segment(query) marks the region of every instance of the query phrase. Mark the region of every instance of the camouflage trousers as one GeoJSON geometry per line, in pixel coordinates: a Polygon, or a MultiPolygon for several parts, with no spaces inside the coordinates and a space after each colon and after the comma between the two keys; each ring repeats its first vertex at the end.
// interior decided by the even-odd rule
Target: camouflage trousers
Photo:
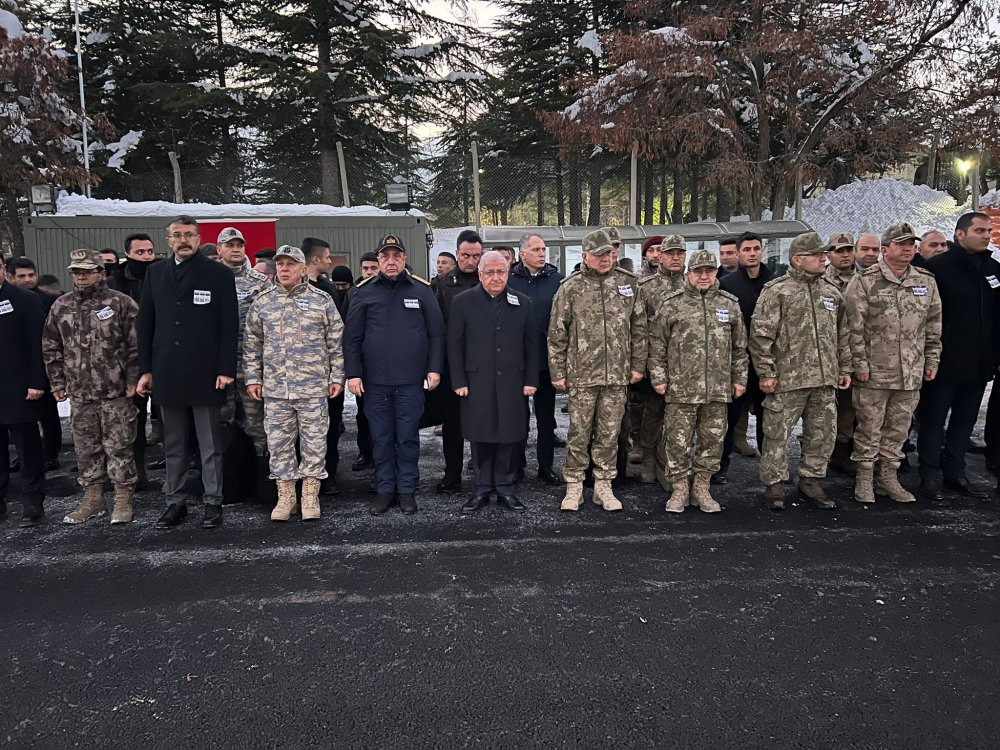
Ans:
{"type": "Polygon", "coordinates": [[[665,476],[670,484],[682,481],[694,473],[714,473],[719,470],[725,436],[728,426],[727,410],[729,405],[724,402],[712,402],[703,404],[669,403],[665,405],[666,420],[670,425],[670,430],[664,430],[663,442],[666,459],[665,476]]]}
{"type": "Polygon", "coordinates": [[[640,444],[645,459],[654,457],[664,431],[665,397],[654,392],[651,394],[647,394],[642,417],[642,422],[640,428],[640,444]]]}
{"type": "Polygon", "coordinates": [[[237,399],[242,406],[244,417],[243,429],[253,442],[257,456],[263,456],[267,449],[267,442],[264,426],[264,409],[263,402],[255,400],[248,395],[245,379],[239,375],[234,383],[227,387],[227,395],[226,402],[221,409],[220,418],[223,423],[232,423],[236,421],[237,399]]]}
{"type": "Polygon", "coordinates": [[[920,390],[902,390],[859,387],[853,389],[854,406],[857,413],[857,426],[854,433],[854,447],[851,459],[857,462],[873,463],[880,460],[898,464],[905,457],[902,447],[907,437],[913,415],[920,397],[920,390]]]}
{"type": "Polygon", "coordinates": [[[826,474],[827,464],[835,444],[837,415],[835,391],[834,387],[815,387],[768,394],[764,402],[765,417],[763,425],[764,443],[760,461],[760,479],[766,486],[786,481],[789,477],[788,460],[788,441],[800,418],[803,423],[799,477],[823,478],[826,474]]]}
{"type": "Polygon", "coordinates": [[[328,402],[326,398],[296,399],[264,398],[264,424],[270,456],[270,479],[295,480],[305,478],[315,478],[324,479],[328,477],[325,465],[329,424],[328,402]]]}
{"type": "Polygon", "coordinates": [[[137,480],[137,474],[133,446],[136,434],[137,414],[132,398],[123,397],[90,402],[79,402],[71,399],[71,426],[78,467],[78,481],[83,487],[110,479],[116,485],[134,486],[137,480]]]}
{"type": "Polygon", "coordinates": [[[848,443],[854,438],[854,434],[856,415],[852,395],[854,391],[853,387],[846,389],[836,391],[837,411],[837,425],[836,442],[841,443],[848,443]]]}
{"type": "Polygon", "coordinates": [[[599,480],[613,480],[617,472],[616,462],[619,433],[627,400],[627,386],[585,386],[569,388],[569,420],[564,477],[569,482],[582,482],[592,458],[594,466],[593,477],[599,480]],[[588,456],[588,447],[592,436],[593,440],[588,456]]]}

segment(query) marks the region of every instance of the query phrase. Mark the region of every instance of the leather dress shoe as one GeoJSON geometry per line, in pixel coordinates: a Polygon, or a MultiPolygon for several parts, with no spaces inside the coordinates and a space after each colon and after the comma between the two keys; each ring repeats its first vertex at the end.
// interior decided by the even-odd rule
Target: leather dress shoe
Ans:
{"type": "Polygon", "coordinates": [[[24,505],[21,518],[19,525],[20,528],[28,528],[36,526],[40,524],[45,517],[44,509],[39,505],[24,505]]]}
{"type": "Polygon", "coordinates": [[[922,496],[933,501],[939,501],[944,500],[945,494],[941,482],[936,479],[922,479],[919,486],[919,491],[922,496]]]}
{"type": "Polygon", "coordinates": [[[58,458],[51,458],[44,461],[44,471],[54,471],[60,467],[60,463],[58,458]]]}
{"type": "Polygon", "coordinates": [[[464,514],[471,514],[476,512],[482,508],[489,505],[491,493],[489,492],[471,496],[467,502],[462,506],[461,511],[464,514]]]}
{"type": "Polygon", "coordinates": [[[168,506],[166,510],[157,521],[155,527],[158,529],[166,529],[171,528],[181,523],[186,517],[188,512],[186,504],[180,503],[173,503],[168,506]]]}
{"type": "Polygon", "coordinates": [[[450,494],[459,491],[461,488],[461,479],[453,479],[446,477],[436,485],[436,492],[439,494],[450,494]]]}
{"type": "Polygon", "coordinates": [[[338,496],[340,492],[335,480],[331,477],[321,481],[320,491],[320,495],[327,496],[338,496]]]}
{"type": "Polygon", "coordinates": [[[562,448],[566,447],[566,441],[557,435],[554,435],[553,440],[553,446],[562,448]]]}
{"type": "Polygon", "coordinates": [[[399,493],[398,498],[400,510],[404,514],[411,515],[417,512],[417,506],[415,501],[415,497],[413,493],[399,493]]]}
{"type": "Polygon", "coordinates": [[[985,499],[989,497],[989,492],[985,487],[970,483],[968,479],[963,477],[958,479],[951,479],[945,478],[944,483],[945,487],[963,496],[976,499],[985,499]]]}
{"type": "Polygon", "coordinates": [[[537,475],[539,480],[546,484],[553,485],[559,485],[563,483],[563,479],[549,467],[540,467],[537,475]]]}
{"type": "Polygon", "coordinates": [[[723,485],[727,483],[728,479],[727,477],[728,467],[723,467],[711,476],[710,483],[714,485],[723,485]]]}
{"type": "Polygon", "coordinates": [[[217,505],[213,504],[205,504],[203,519],[201,525],[205,529],[218,527],[222,524],[223,518],[223,508],[221,504],[217,505]]]}
{"type": "Polygon", "coordinates": [[[361,455],[352,463],[351,468],[352,471],[362,471],[372,467],[372,457],[361,455]]]}
{"type": "Polygon", "coordinates": [[[375,499],[369,505],[369,513],[372,515],[379,515],[383,514],[394,504],[396,499],[394,493],[379,493],[375,499]]]}
{"type": "Polygon", "coordinates": [[[519,512],[525,510],[525,507],[521,500],[515,495],[504,495],[498,494],[497,499],[498,504],[504,506],[510,510],[519,512]]]}

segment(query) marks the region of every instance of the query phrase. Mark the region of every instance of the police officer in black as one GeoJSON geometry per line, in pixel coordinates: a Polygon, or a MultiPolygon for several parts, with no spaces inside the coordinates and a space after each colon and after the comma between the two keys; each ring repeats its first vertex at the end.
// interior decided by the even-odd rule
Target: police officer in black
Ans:
{"type": "Polygon", "coordinates": [[[376,248],[380,272],[358,285],[349,305],[343,343],[348,390],[356,396],[364,396],[364,409],[371,428],[377,497],[370,505],[371,514],[382,514],[397,500],[402,513],[409,514],[416,512],[415,494],[419,478],[419,423],[424,407],[423,380],[431,392],[440,384],[445,343],[443,318],[437,301],[427,281],[406,271],[406,249],[397,237],[388,234],[376,248]]]}

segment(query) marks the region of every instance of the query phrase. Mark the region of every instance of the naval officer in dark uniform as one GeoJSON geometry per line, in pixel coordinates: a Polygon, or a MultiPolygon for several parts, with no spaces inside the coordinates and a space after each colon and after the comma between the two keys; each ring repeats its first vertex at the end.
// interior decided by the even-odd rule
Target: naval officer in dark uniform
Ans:
{"type": "Polygon", "coordinates": [[[364,396],[365,413],[371,428],[377,497],[369,507],[372,514],[383,514],[397,499],[402,513],[411,514],[416,511],[415,494],[419,477],[419,423],[424,407],[424,380],[431,391],[440,384],[445,344],[443,317],[429,282],[406,271],[406,252],[402,242],[394,235],[383,237],[376,250],[380,273],[358,284],[349,306],[343,343],[348,390],[356,396],[364,396]]]}

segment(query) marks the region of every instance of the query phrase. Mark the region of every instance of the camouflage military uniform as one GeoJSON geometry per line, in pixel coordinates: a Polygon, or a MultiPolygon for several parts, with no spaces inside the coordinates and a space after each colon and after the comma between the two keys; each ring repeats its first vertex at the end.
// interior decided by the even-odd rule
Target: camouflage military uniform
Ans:
{"type": "MultiPolygon", "coordinates": [[[[856,417],[852,397],[852,388],[836,391],[837,409],[837,427],[836,442],[847,444],[852,442],[856,417]]],[[[846,271],[842,271],[831,265],[825,269],[824,278],[834,284],[843,296],[846,292],[848,285],[857,273],[853,266],[846,271]]]]}
{"type": "Polygon", "coordinates": [[[567,441],[567,455],[564,473],[567,482],[582,482],[590,462],[587,447],[593,431],[592,454],[595,480],[610,480],[615,477],[617,444],[631,371],[644,372],[647,354],[646,317],[635,275],[616,266],[603,276],[584,265],[580,271],[565,279],[554,297],[548,337],[550,374],[553,381],[566,379],[569,396],[570,425],[567,441]]]}
{"type": "Polygon", "coordinates": [[[237,398],[241,403],[245,417],[244,430],[253,442],[258,456],[264,456],[267,446],[263,423],[264,414],[263,403],[253,399],[247,394],[243,363],[244,331],[249,308],[258,296],[272,286],[272,282],[264,275],[245,265],[234,272],[239,314],[239,332],[237,356],[237,375],[235,381],[228,389],[226,402],[221,411],[221,422],[230,423],[235,421],[237,398]]]}
{"type": "Polygon", "coordinates": [[[824,478],[836,435],[836,411],[835,390],[838,376],[850,374],[850,359],[842,296],[833,284],[821,276],[812,276],[791,266],[785,275],[766,284],[758,301],[751,323],[750,352],[754,366],[761,380],[777,378],[776,390],[765,397],[764,443],[760,461],[760,479],[768,486],[788,480],[787,443],[797,422],[803,419],[802,448],[799,477],[824,478]]]}
{"type": "Polygon", "coordinates": [[[344,364],[342,346],[343,323],[332,298],[304,281],[289,291],[277,284],[261,293],[248,310],[245,332],[244,357],[246,385],[261,385],[264,402],[264,424],[270,456],[271,478],[281,480],[328,477],[325,467],[326,440],[329,427],[328,386],[344,380],[344,364]],[[300,462],[296,460],[296,441],[299,447],[300,462]]]}
{"type": "Polygon", "coordinates": [[[52,392],[65,391],[72,406],[71,426],[78,465],[78,481],[82,486],[101,485],[108,477],[115,485],[133,487],[138,480],[132,445],[136,434],[137,412],[131,399],[125,393],[138,384],[137,305],[129,296],[109,289],[103,280],[89,286],[63,295],[52,305],[43,334],[43,353],[52,392]]]}
{"type": "Polygon", "coordinates": [[[847,288],[846,303],[850,345],[854,374],[854,404],[858,417],[852,460],[869,463],[880,459],[897,464],[903,457],[902,449],[919,396],[925,370],[936,370],[941,356],[941,302],[934,276],[924,269],[908,266],[902,277],[897,278],[883,258],[877,263],[858,275],[847,288]],[[857,379],[860,374],[868,374],[866,382],[857,379]]]}
{"type": "Polygon", "coordinates": [[[663,451],[666,461],[665,471],[659,478],[664,490],[694,473],[718,471],[727,427],[727,403],[732,400],[733,384],[746,385],[748,372],[747,339],[738,300],[734,295],[719,289],[717,282],[704,293],[686,281],[683,288],[665,296],[660,310],[650,326],[650,352],[647,366],[653,385],[667,385],[666,402],[666,420],[670,427],[663,435],[663,451]],[[697,443],[693,464],[691,457],[692,438],[697,435],[697,443]]]}

